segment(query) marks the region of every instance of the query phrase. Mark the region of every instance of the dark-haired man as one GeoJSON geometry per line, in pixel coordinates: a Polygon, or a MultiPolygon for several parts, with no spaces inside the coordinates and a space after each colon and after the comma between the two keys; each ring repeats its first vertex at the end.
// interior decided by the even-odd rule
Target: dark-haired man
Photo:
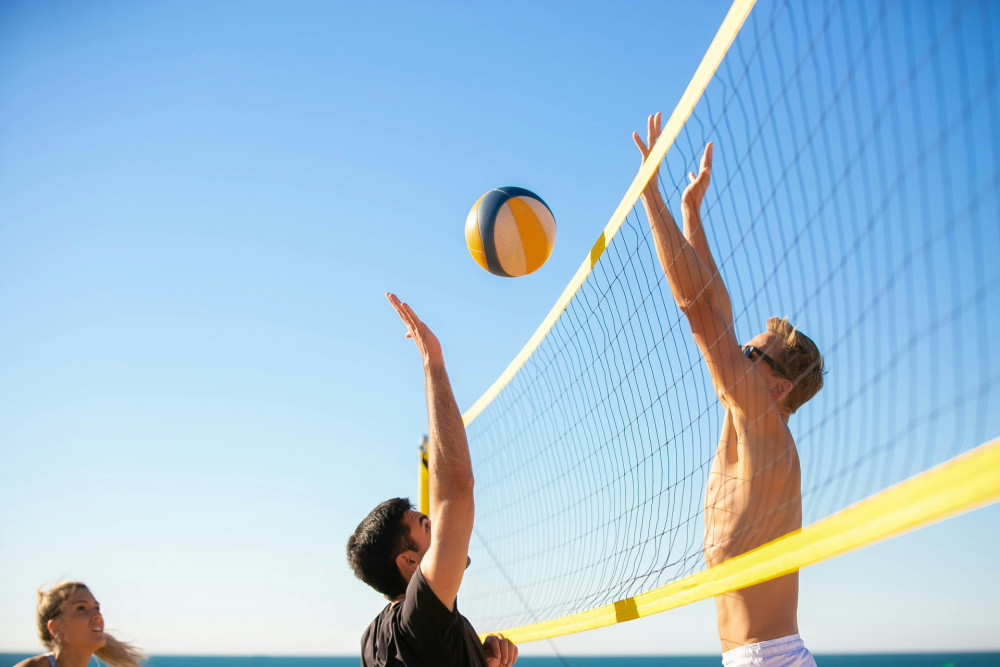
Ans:
{"type": "MultiPolygon", "coordinates": [[[[701,221],[700,207],[711,176],[712,143],[706,146],[698,176],[692,173],[682,197],[683,233],[677,226],[659,194],[655,173],[641,194],[659,258],[676,302],[688,320],[692,334],[707,364],[715,390],[727,413],[706,488],[704,555],[709,568],[802,527],[800,466],[795,444],[787,425],[788,417],[822,387],[823,361],[814,343],[784,319],[770,318],[765,331],[741,346],[735,337],[731,304],[708,245],[701,221]]],[[[799,637],[797,624],[798,572],[715,597],[718,629],[725,666],[815,667],[815,662],[799,637]]],[[[647,144],[635,132],[633,136],[645,162],[661,130],[661,115],[649,116],[647,144]]]]}
{"type": "Polygon", "coordinates": [[[463,420],[452,393],[439,341],[407,304],[403,303],[393,294],[386,295],[407,327],[406,337],[414,339],[423,361],[428,409],[428,463],[431,518],[414,510],[408,499],[396,498],[380,503],[359,525],[347,544],[348,561],[356,575],[391,601],[362,635],[362,665],[366,667],[426,666],[445,667],[509,667],[517,660],[518,648],[504,637],[491,635],[482,644],[468,620],[458,612],[456,598],[468,561],[468,549],[474,521],[473,476],[463,420]]]}

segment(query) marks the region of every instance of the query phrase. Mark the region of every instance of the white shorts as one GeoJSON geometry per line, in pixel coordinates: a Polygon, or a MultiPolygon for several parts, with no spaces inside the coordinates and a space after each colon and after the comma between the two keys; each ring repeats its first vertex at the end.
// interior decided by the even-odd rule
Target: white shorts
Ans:
{"type": "Polygon", "coordinates": [[[722,653],[722,664],[726,667],[816,667],[816,663],[812,655],[805,647],[798,634],[743,646],[722,653]]]}

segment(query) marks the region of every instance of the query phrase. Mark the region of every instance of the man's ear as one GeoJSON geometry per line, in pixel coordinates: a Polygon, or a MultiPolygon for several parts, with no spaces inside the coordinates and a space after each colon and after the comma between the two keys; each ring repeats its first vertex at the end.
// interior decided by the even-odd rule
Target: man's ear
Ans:
{"type": "Polygon", "coordinates": [[[408,581],[417,568],[419,564],[418,554],[412,550],[406,550],[397,555],[395,560],[396,564],[404,578],[408,581]]]}
{"type": "Polygon", "coordinates": [[[793,387],[793,383],[786,378],[774,377],[772,379],[770,390],[772,396],[776,401],[780,401],[788,395],[793,387]]]}

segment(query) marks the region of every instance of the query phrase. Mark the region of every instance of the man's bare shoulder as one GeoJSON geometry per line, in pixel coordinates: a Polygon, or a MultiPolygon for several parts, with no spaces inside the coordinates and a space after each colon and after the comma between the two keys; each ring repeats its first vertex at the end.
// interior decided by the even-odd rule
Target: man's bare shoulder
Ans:
{"type": "Polygon", "coordinates": [[[731,415],[737,432],[741,433],[750,428],[777,431],[782,421],[777,402],[772,396],[770,387],[761,374],[755,371],[753,363],[744,355],[740,346],[732,338],[727,345],[718,344],[710,357],[706,357],[717,395],[721,403],[731,415]]]}
{"type": "Polygon", "coordinates": [[[726,407],[731,416],[734,429],[740,440],[748,438],[771,440],[791,438],[786,421],[782,416],[777,403],[770,395],[768,388],[763,382],[757,382],[754,377],[742,393],[726,407]]]}

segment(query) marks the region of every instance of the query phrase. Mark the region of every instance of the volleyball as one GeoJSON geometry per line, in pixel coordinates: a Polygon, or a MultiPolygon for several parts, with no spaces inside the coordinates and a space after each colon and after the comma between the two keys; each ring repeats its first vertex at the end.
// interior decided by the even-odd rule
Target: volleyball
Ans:
{"type": "Polygon", "coordinates": [[[496,275],[504,277],[516,277],[526,275],[539,269],[548,258],[553,248],[556,232],[556,225],[551,211],[542,199],[532,192],[521,187],[504,187],[490,190],[478,199],[468,214],[465,229],[466,242],[471,255],[482,268],[496,275]]]}

